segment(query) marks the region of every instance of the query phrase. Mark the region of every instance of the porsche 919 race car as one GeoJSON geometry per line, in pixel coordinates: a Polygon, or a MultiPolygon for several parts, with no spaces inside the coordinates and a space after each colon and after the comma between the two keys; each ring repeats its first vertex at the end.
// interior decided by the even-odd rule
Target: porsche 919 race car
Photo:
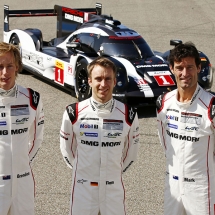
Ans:
{"type": "MultiPolygon", "coordinates": [[[[96,8],[89,8],[73,9],[57,5],[53,9],[35,10],[9,10],[9,6],[4,5],[4,42],[10,43],[20,46],[24,69],[42,77],[62,87],[74,92],[79,101],[86,99],[91,95],[91,90],[88,84],[88,80],[87,65],[94,59],[99,56],[105,56],[114,62],[117,67],[117,82],[112,95],[117,99],[135,106],[154,104],[157,97],[161,94],[176,88],[175,78],[169,69],[167,58],[169,52],[163,53],[152,51],[147,43],[139,33],[123,25],[118,20],[114,20],[112,16],[102,15],[102,4],[96,3],[96,8]],[[34,17],[37,16],[57,16],[57,37],[49,41],[44,41],[42,33],[39,29],[29,28],[23,30],[19,29],[9,30],[9,17],[34,17]]],[[[212,69],[208,58],[202,53],[204,57],[202,59],[203,67],[201,73],[204,75],[199,78],[205,89],[210,89],[212,81],[212,69]]]]}

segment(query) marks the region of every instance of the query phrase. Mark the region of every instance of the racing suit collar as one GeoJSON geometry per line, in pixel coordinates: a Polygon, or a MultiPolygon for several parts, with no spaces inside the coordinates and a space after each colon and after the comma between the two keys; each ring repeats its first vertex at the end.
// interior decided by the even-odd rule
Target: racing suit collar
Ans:
{"type": "Polygon", "coordinates": [[[198,83],[195,91],[190,101],[189,101],[185,103],[179,102],[177,98],[178,96],[178,89],[176,94],[175,96],[176,102],[178,106],[181,106],[186,107],[190,106],[196,102],[198,97],[200,96],[202,92],[201,89],[202,89],[200,85],[198,83]]]}
{"type": "Polygon", "coordinates": [[[5,89],[0,88],[0,96],[3,97],[12,97],[16,96],[17,85],[15,84],[12,88],[8,90],[3,90],[5,89]]]}
{"type": "Polygon", "coordinates": [[[104,117],[102,116],[106,117],[109,116],[112,112],[115,106],[115,99],[111,98],[112,99],[107,102],[103,104],[98,102],[92,97],[90,99],[90,104],[92,108],[93,111],[97,112],[97,115],[100,117],[104,117]]]}
{"type": "Polygon", "coordinates": [[[19,88],[17,84],[15,84],[15,85],[7,95],[8,96],[2,96],[0,95],[1,102],[4,106],[5,105],[14,101],[17,99],[19,91],[19,88]]]}

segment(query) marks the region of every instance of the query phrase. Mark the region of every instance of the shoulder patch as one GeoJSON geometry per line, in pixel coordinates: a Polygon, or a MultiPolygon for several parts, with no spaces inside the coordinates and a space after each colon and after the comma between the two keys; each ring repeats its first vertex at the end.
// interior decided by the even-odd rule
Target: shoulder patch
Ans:
{"type": "Polygon", "coordinates": [[[39,103],[40,98],[40,94],[39,93],[35,91],[30,88],[28,88],[29,93],[30,105],[34,110],[36,110],[39,103]]]}
{"type": "Polygon", "coordinates": [[[209,112],[208,113],[210,120],[213,120],[215,116],[215,97],[212,97],[209,108],[209,112]]]}
{"type": "Polygon", "coordinates": [[[125,113],[125,117],[126,121],[130,126],[132,124],[134,119],[137,112],[137,108],[132,107],[127,105],[125,105],[125,110],[126,108],[125,113]]]}
{"type": "Polygon", "coordinates": [[[71,122],[74,123],[77,119],[78,115],[77,110],[78,112],[78,103],[74,103],[69,105],[66,107],[67,112],[71,122]]]}
{"type": "Polygon", "coordinates": [[[161,112],[160,111],[163,107],[163,100],[166,94],[167,93],[165,93],[161,95],[157,98],[156,103],[157,112],[161,112]]]}

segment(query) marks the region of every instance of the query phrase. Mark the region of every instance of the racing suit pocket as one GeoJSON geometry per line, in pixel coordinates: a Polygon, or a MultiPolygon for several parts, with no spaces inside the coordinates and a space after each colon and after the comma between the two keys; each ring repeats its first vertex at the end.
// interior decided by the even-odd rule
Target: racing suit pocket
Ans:
{"type": "Polygon", "coordinates": [[[33,176],[30,169],[26,171],[21,173],[22,174],[17,174],[17,197],[18,207],[20,211],[29,210],[34,208],[34,181],[33,176]]]}

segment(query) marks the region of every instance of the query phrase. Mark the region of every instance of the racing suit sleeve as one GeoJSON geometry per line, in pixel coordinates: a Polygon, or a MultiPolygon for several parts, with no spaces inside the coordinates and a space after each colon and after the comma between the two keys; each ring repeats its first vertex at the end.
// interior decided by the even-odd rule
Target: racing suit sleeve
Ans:
{"type": "Polygon", "coordinates": [[[157,100],[156,102],[156,106],[157,122],[158,136],[161,144],[164,148],[165,149],[166,147],[164,135],[164,129],[165,131],[161,117],[161,112],[164,104],[163,103],[163,99],[165,95],[165,94],[161,95],[160,95],[157,100]]]}
{"type": "Polygon", "coordinates": [[[131,125],[129,132],[127,136],[124,144],[123,159],[123,172],[125,172],[130,166],[135,160],[136,162],[138,152],[139,144],[139,124],[137,112],[135,112],[132,124],[131,125]]]}
{"type": "MultiPolygon", "coordinates": [[[[208,110],[208,115],[211,122],[211,127],[213,131],[214,135],[214,139],[215,137],[215,97],[212,97],[208,110]]],[[[215,155],[215,142],[214,144],[214,157],[215,155]]]]}
{"type": "Polygon", "coordinates": [[[68,106],[63,115],[62,123],[60,133],[60,149],[63,156],[63,158],[67,165],[71,168],[73,167],[73,164],[75,157],[77,147],[77,143],[74,132],[73,131],[73,125],[71,119],[71,115],[69,115],[68,111],[68,107],[71,108],[71,104],[70,106],[68,106]]]}
{"type": "Polygon", "coordinates": [[[44,117],[43,104],[41,98],[39,98],[39,101],[37,105],[35,119],[31,126],[30,125],[29,134],[29,158],[31,164],[36,155],[40,147],[43,140],[44,122],[44,117]]]}

